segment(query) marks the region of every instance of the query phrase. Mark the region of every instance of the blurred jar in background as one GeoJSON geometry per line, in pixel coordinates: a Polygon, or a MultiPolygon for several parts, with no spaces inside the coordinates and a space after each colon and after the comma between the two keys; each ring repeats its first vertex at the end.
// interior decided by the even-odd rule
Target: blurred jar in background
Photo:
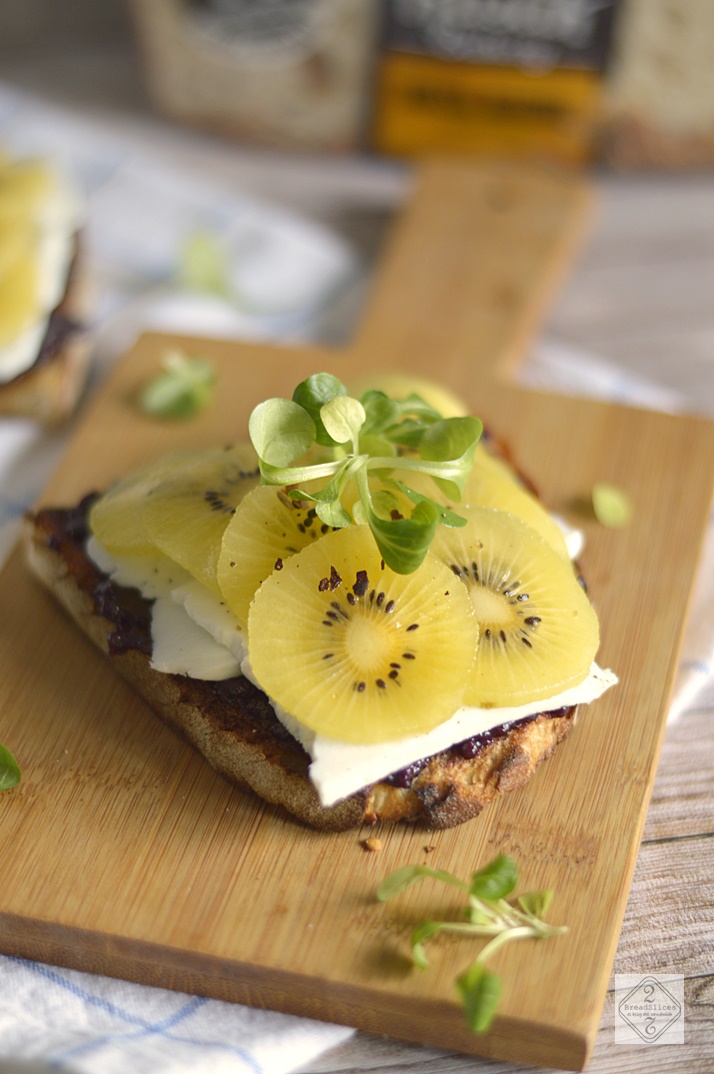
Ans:
{"type": "Polygon", "coordinates": [[[714,0],[626,0],[620,19],[603,110],[600,139],[602,156],[606,163],[618,168],[629,169],[681,170],[710,169],[714,166],[714,0]]]}
{"type": "Polygon", "coordinates": [[[454,151],[512,157],[543,158],[578,164],[591,156],[618,0],[384,0],[381,41],[377,63],[373,139],[375,147],[384,153],[411,156],[437,151],[454,151]]]}
{"type": "Polygon", "coordinates": [[[150,0],[133,0],[132,10],[144,58],[149,92],[157,109],[174,118],[207,127],[245,141],[284,148],[335,151],[353,150],[362,145],[368,106],[378,6],[376,0],[150,0]]]}

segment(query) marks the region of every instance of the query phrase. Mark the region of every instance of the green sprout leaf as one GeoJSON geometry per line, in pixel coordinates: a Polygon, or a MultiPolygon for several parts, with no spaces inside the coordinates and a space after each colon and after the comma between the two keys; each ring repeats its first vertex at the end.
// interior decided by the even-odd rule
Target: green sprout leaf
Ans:
{"type": "Polygon", "coordinates": [[[383,392],[376,389],[370,389],[361,395],[360,399],[366,410],[365,432],[371,434],[389,433],[398,444],[413,446],[417,443],[424,430],[429,424],[442,419],[442,415],[415,393],[401,400],[392,399],[383,392]]]}
{"type": "Polygon", "coordinates": [[[524,894],[518,898],[517,904],[526,914],[540,919],[546,913],[552,899],[554,893],[552,889],[545,889],[524,894]]]}
{"type": "Polygon", "coordinates": [[[426,954],[426,950],[424,946],[424,941],[428,938],[444,930],[446,926],[446,922],[436,921],[427,921],[420,924],[414,931],[411,938],[412,948],[412,961],[419,969],[426,969],[429,963],[426,954]]]}
{"type": "Polygon", "coordinates": [[[468,475],[472,466],[475,449],[483,429],[482,423],[478,419],[470,417],[454,417],[437,422],[425,430],[420,442],[420,452],[422,459],[442,463],[450,461],[452,465],[446,476],[435,475],[435,479],[444,492],[452,498],[460,499],[468,475]]]}
{"type": "Polygon", "coordinates": [[[470,1029],[475,1033],[483,1033],[490,1027],[500,1000],[502,987],[500,977],[487,969],[477,958],[464,973],[457,978],[456,985],[466,1012],[467,1019],[470,1029]]]}
{"type": "Polygon", "coordinates": [[[452,511],[444,506],[417,492],[401,482],[393,479],[390,483],[397,487],[414,503],[427,502],[432,504],[438,510],[440,523],[452,528],[459,528],[466,525],[466,519],[452,511]]]}
{"type": "Polygon", "coordinates": [[[357,443],[360,430],[364,423],[366,417],[364,408],[359,401],[349,396],[339,396],[332,399],[321,408],[320,416],[324,429],[336,444],[357,443]]]}
{"type": "Polygon", "coordinates": [[[344,528],[352,524],[352,519],[350,515],[342,506],[338,500],[332,500],[324,503],[317,501],[315,507],[316,512],[321,521],[325,524],[335,529],[344,528]]]}
{"type": "Polygon", "coordinates": [[[628,525],[632,516],[632,501],[625,491],[607,482],[597,482],[592,489],[592,502],[595,515],[598,521],[604,526],[611,528],[622,528],[628,525]]]}
{"type": "MultiPolygon", "coordinates": [[[[386,486],[385,488],[378,488],[371,497],[371,506],[373,511],[380,517],[386,520],[393,519],[396,517],[392,512],[402,513],[401,509],[403,505],[398,498],[395,492],[386,486]]],[[[365,521],[368,522],[368,514],[365,514],[365,521]]]]}
{"type": "Polygon", "coordinates": [[[470,886],[470,893],[478,899],[494,900],[503,899],[513,891],[517,882],[517,867],[515,861],[507,855],[498,855],[492,862],[472,876],[470,886]]]}
{"type": "Polygon", "coordinates": [[[380,901],[386,901],[402,893],[414,884],[419,882],[426,878],[433,878],[456,887],[463,891],[468,892],[469,886],[447,871],[434,869],[421,865],[409,865],[396,870],[384,878],[377,889],[376,897],[380,901]]]}
{"type": "Polygon", "coordinates": [[[372,389],[362,394],[360,399],[365,411],[364,433],[377,436],[399,421],[401,414],[401,409],[399,403],[392,399],[383,392],[372,389]]]}
{"type": "Polygon", "coordinates": [[[150,416],[165,419],[182,420],[194,417],[209,406],[213,399],[215,383],[215,372],[211,363],[203,359],[188,356],[180,350],[167,350],[162,359],[162,372],[148,383],[142,390],[139,397],[140,406],[150,416]]]}
{"type": "Polygon", "coordinates": [[[11,752],[7,747],[0,745],[0,791],[8,790],[19,784],[21,779],[21,773],[20,768],[15,758],[11,752]]]}
{"type": "Polygon", "coordinates": [[[314,438],[316,443],[325,446],[334,446],[345,441],[335,440],[325,428],[322,421],[321,414],[322,408],[336,398],[347,395],[347,388],[337,377],[325,372],[312,375],[298,385],[293,393],[293,401],[303,408],[311,417],[315,427],[314,438]]]}
{"type": "MultiPolygon", "coordinates": [[[[364,428],[360,431],[359,442],[359,449],[361,453],[367,456],[382,457],[389,459],[391,467],[399,464],[396,462],[397,450],[396,444],[381,436],[369,434],[365,435],[364,428]]],[[[373,468],[372,473],[376,476],[382,476],[373,468]]],[[[390,470],[385,468],[384,475],[388,475],[390,470]]]]}
{"type": "Polygon", "coordinates": [[[274,467],[287,467],[312,446],[315,436],[315,425],[311,416],[303,407],[287,399],[273,398],[263,402],[254,409],[249,420],[249,434],[260,460],[274,467]]]}
{"type": "Polygon", "coordinates": [[[383,559],[396,574],[412,574],[422,563],[427,553],[439,521],[437,507],[427,502],[423,502],[416,505],[411,517],[389,520],[382,519],[373,511],[368,512],[368,522],[383,559]]]}
{"type": "Polygon", "coordinates": [[[426,431],[426,427],[423,423],[407,418],[398,425],[393,432],[394,440],[400,447],[410,449],[413,451],[419,451],[422,439],[426,431]]]}

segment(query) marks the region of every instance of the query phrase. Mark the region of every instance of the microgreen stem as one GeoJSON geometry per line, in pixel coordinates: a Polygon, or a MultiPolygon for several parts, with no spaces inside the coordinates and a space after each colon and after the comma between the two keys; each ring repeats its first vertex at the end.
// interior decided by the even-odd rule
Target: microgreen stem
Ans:
{"type": "Polygon", "coordinates": [[[512,940],[524,938],[537,938],[538,934],[533,928],[525,925],[523,926],[501,928],[498,932],[481,951],[478,957],[478,961],[485,962],[488,956],[504,944],[512,940]]]}
{"type": "Polygon", "coordinates": [[[356,480],[360,499],[364,509],[368,517],[373,512],[373,504],[371,492],[369,485],[368,474],[369,460],[365,456],[365,463],[356,470],[353,475],[356,480]]]}
{"type": "Polygon", "coordinates": [[[334,476],[345,463],[345,457],[307,466],[293,467],[275,467],[261,461],[260,467],[263,482],[267,484],[285,486],[296,485],[312,480],[334,476]]]}

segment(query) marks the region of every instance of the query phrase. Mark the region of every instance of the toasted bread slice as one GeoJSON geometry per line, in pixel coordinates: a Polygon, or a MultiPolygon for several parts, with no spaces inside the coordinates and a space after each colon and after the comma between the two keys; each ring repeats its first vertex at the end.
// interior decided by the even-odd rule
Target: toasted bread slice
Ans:
{"type": "Polygon", "coordinates": [[[309,776],[310,757],[277,719],[266,696],[242,676],[215,683],[159,672],[151,668],[150,604],[135,591],[122,588],[105,577],[85,554],[88,506],[91,498],[72,509],[44,509],[26,517],[25,548],[28,566],[149,705],[167,724],[182,735],[228,780],[250,788],[265,801],[285,808],[295,817],[313,827],[326,830],[345,830],[365,823],[411,821],[436,829],[455,826],[475,816],[499,794],[525,786],[539,763],[567,736],[574,722],[574,707],[537,715],[497,729],[432,756],[329,807],[322,806],[309,776]]]}
{"type": "Polygon", "coordinates": [[[5,383],[0,383],[0,415],[30,418],[46,426],[57,426],[66,421],[75,410],[83,394],[91,369],[91,356],[87,332],[84,326],[89,312],[89,289],[80,246],[76,241],[76,248],[69,272],[65,291],[60,303],[51,313],[42,346],[34,362],[27,370],[5,383]]]}

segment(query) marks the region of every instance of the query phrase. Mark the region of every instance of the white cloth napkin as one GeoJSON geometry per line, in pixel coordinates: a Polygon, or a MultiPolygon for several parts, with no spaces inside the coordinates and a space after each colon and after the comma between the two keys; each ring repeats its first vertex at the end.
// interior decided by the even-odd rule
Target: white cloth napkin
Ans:
{"type": "MultiPolygon", "coordinates": [[[[46,103],[0,85],[0,144],[18,153],[39,152],[58,156],[81,182],[87,196],[90,249],[96,291],[95,348],[100,369],[109,365],[141,329],[149,327],[228,337],[284,339],[313,338],[321,314],[341,287],[348,286],[358,267],[350,249],[330,233],[283,210],[210,184],[185,181],[156,154],[135,158],[125,140],[46,103]],[[231,269],[232,300],[185,291],[176,281],[177,248],[191,231],[222,235],[231,269]]],[[[224,1072],[228,1074],[276,1074],[296,1070],[354,1033],[350,1029],[110,979],[0,955],[0,1071],[61,1071],[92,1074],[224,1072]]],[[[46,434],[29,421],[0,421],[0,566],[15,541],[23,511],[35,501],[54,468],[70,430],[46,434]]],[[[656,386],[633,381],[597,359],[545,344],[537,350],[523,377],[526,383],[599,396],[673,410],[681,405],[656,386]]],[[[694,615],[698,630],[688,635],[676,695],[680,707],[692,703],[694,689],[711,679],[714,627],[712,616],[694,615]]],[[[708,543],[708,578],[714,577],[714,532],[708,543]]]]}
{"type": "Polygon", "coordinates": [[[33,1062],[33,1069],[71,1071],[80,1074],[156,1074],[205,1071],[214,1074],[284,1074],[310,1062],[315,1056],[347,1039],[354,1031],[350,1029],[217,1001],[0,956],[0,1071],[4,1057],[33,1062]]]}

